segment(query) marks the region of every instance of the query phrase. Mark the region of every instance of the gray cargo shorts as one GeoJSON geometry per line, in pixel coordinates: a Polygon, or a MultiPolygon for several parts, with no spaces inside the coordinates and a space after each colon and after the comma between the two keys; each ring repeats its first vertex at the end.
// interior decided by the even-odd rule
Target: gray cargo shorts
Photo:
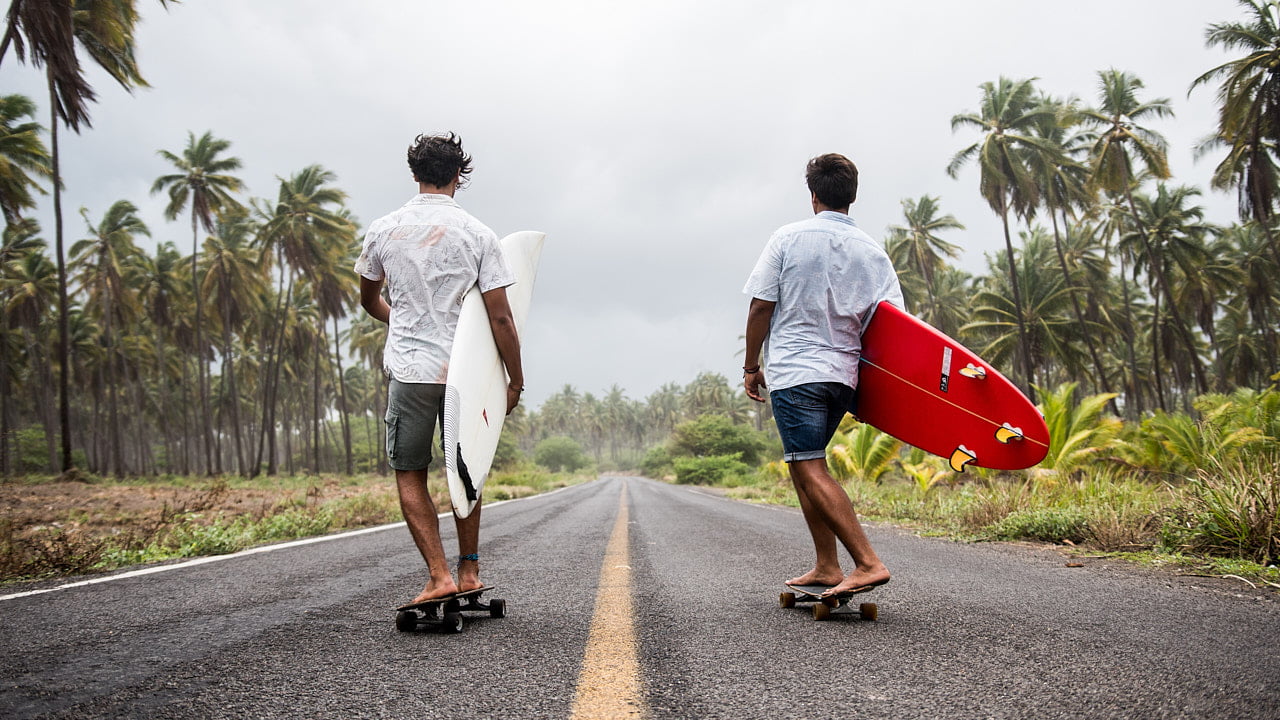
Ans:
{"type": "Polygon", "coordinates": [[[432,459],[432,443],[437,422],[443,415],[444,384],[405,383],[392,379],[389,386],[386,416],[386,449],[390,465],[394,470],[409,471],[426,470],[432,459]]]}

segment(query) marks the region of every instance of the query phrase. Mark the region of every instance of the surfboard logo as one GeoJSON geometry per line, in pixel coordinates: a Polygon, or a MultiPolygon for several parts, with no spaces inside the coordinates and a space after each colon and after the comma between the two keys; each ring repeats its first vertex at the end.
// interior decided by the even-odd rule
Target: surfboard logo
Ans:
{"type": "Polygon", "coordinates": [[[482,418],[487,428],[489,425],[489,421],[487,415],[487,409],[482,409],[482,418]]]}
{"type": "Polygon", "coordinates": [[[944,393],[948,392],[949,384],[949,377],[952,358],[952,348],[948,347],[944,347],[940,381],[939,385],[940,391],[944,393]]]}

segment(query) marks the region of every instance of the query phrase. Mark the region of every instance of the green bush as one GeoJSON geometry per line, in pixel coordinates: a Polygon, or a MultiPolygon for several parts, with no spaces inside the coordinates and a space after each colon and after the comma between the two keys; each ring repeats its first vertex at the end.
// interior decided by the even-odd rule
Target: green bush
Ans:
{"type": "Polygon", "coordinates": [[[750,468],[739,459],[739,453],[706,457],[677,457],[672,460],[677,483],[696,485],[711,485],[719,483],[731,477],[740,477],[750,472],[750,468]]]}
{"type": "Polygon", "coordinates": [[[702,458],[737,454],[741,462],[754,466],[758,464],[760,454],[764,449],[765,443],[760,433],[747,426],[734,424],[729,418],[719,415],[704,415],[696,419],[679,424],[674,429],[670,444],[670,451],[673,456],[683,455],[702,458]]]}
{"type": "Polygon", "coordinates": [[[554,472],[566,471],[571,472],[587,467],[591,463],[577,441],[563,435],[542,440],[535,448],[534,455],[534,462],[554,472]]]}
{"type": "Polygon", "coordinates": [[[1076,508],[1041,508],[1015,511],[987,528],[995,539],[1027,539],[1051,542],[1060,542],[1068,540],[1074,543],[1083,542],[1088,536],[1089,523],[1087,514],[1083,510],[1076,508]]]}
{"type": "Polygon", "coordinates": [[[670,452],[664,444],[652,448],[646,453],[640,464],[639,469],[644,476],[652,478],[662,478],[667,475],[675,473],[670,452]]]}

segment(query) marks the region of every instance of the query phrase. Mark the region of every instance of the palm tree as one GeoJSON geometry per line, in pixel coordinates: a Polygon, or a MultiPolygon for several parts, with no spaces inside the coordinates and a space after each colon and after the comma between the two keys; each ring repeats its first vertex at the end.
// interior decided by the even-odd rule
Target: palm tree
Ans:
{"type": "Polygon", "coordinates": [[[209,405],[209,383],[204,351],[202,305],[198,274],[199,246],[198,229],[202,228],[208,233],[213,232],[216,215],[238,209],[240,205],[231,194],[240,191],[242,184],[238,178],[227,173],[240,169],[242,162],[236,157],[221,157],[230,147],[230,141],[215,138],[207,131],[199,138],[189,131],[187,145],[180,155],[160,149],[157,153],[175,167],[179,172],[158,177],[151,187],[152,195],[166,190],[170,199],[164,213],[169,221],[175,220],[190,205],[192,238],[192,284],[195,300],[195,339],[198,356],[198,378],[203,427],[201,441],[205,449],[206,467],[211,473],[213,467],[211,415],[209,405]]]}
{"type": "Polygon", "coordinates": [[[1054,146],[1033,134],[1034,125],[1045,115],[1054,115],[1054,109],[1039,102],[1032,79],[1015,80],[1002,77],[995,83],[988,82],[980,86],[983,93],[980,112],[955,115],[951,119],[952,130],[968,126],[985,134],[983,140],[959,151],[947,166],[947,173],[954,178],[969,160],[976,158],[980,168],[980,192],[991,208],[1001,217],[1022,363],[1025,390],[1033,393],[1034,377],[1030,347],[1022,314],[1023,305],[1009,223],[1010,211],[1024,219],[1033,216],[1040,199],[1039,183],[1028,163],[1029,156],[1039,154],[1045,156],[1047,162],[1054,162],[1060,153],[1054,146]]]}
{"type": "Polygon", "coordinates": [[[926,293],[930,306],[934,305],[933,288],[935,275],[945,263],[944,258],[956,259],[959,255],[960,247],[944,240],[937,234],[949,230],[965,230],[964,226],[951,214],[940,216],[939,198],[925,195],[917,199],[902,199],[904,225],[889,227],[896,239],[895,247],[890,249],[891,256],[908,258],[911,267],[923,277],[926,293]]]}
{"type": "MultiPolygon", "coordinates": [[[[1170,176],[1164,139],[1157,133],[1139,124],[1150,118],[1173,117],[1173,112],[1169,100],[1164,98],[1144,102],[1139,100],[1138,93],[1145,86],[1137,76],[1114,69],[1099,72],[1099,108],[1080,110],[1081,120],[1098,129],[1092,151],[1091,183],[1101,190],[1125,197],[1144,244],[1149,243],[1133,197],[1134,174],[1133,167],[1135,155],[1144,170],[1157,179],[1166,179],[1170,176]]],[[[1174,326],[1192,362],[1199,393],[1208,392],[1207,380],[1190,332],[1181,318],[1173,316],[1174,326]]],[[[1157,289],[1169,303],[1173,304],[1173,295],[1162,265],[1155,265],[1157,289]]],[[[1153,248],[1146,247],[1147,256],[1154,255],[1153,248]]]]}
{"type": "Polygon", "coordinates": [[[35,220],[14,220],[5,226],[0,244],[0,473],[7,477],[11,472],[9,441],[12,430],[11,384],[10,347],[10,320],[8,307],[12,292],[11,288],[16,274],[10,268],[26,256],[44,251],[45,243],[39,236],[39,227],[35,220]]]}
{"type": "Polygon", "coordinates": [[[134,280],[138,300],[155,334],[155,358],[159,424],[164,438],[166,469],[170,472],[176,471],[173,437],[173,423],[169,421],[171,404],[169,394],[171,379],[179,374],[171,368],[167,350],[175,336],[175,311],[183,299],[183,286],[177,272],[183,257],[172,242],[163,242],[158,245],[154,257],[141,252],[136,258],[134,280]]]}
{"type": "Polygon", "coordinates": [[[277,311],[273,316],[266,350],[268,354],[266,377],[263,386],[263,412],[262,433],[253,472],[260,470],[264,449],[268,449],[268,474],[274,474],[276,469],[275,436],[275,407],[280,371],[283,325],[279,320],[283,308],[292,301],[293,283],[297,277],[317,276],[332,265],[332,248],[341,246],[353,236],[354,226],[342,207],[346,193],[330,185],[337,177],[319,165],[310,165],[287,179],[281,179],[276,205],[258,209],[264,220],[259,233],[259,242],[265,257],[270,257],[273,249],[277,257],[280,288],[277,299],[277,311]],[[283,288],[286,275],[289,279],[288,289],[283,288]]]}
{"type": "MultiPolygon", "coordinates": [[[[4,284],[7,298],[4,313],[7,323],[12,327],[21,328],[32,378],[31,387],[44,430],[49,472],[56,472],[59,460],[56,444],[57,417],[56,412],[55,382],[52,373],[52,346],[45,338],[56,333],[49,332],[48,320],[51,308],[56,306],[59,291],[55,266],[44,253],[45,241],[33,239],[31,247],[8,262],[5,267],[4,284]]],[[[5,234],[15,229],[12,225],[5,234]]]]}
{"type": "Polygon", "coordinates": [[[247,472],[249,465],[244,449],[239,409],[241,401],[236,375],[237,358],[234,351],[233,338],[248,320],[261,312],[260,304],[268,289],[269,282],[262,270],[258,252],[251,247],[251,237],[255,230],[243,213],[227,215],[217,223],[214,234],[206,239],[204,251],[204,272],[200,293],[215,300],[221,332],[222,377],[227,397],[225,404],[230,409],[231,421],[230,433],[233,437],[237,472],[243,474],[247,472]]]}
{"type": "Polygon", "coordinates": [[[21,95],[0,96],[0,210],[7,224],[15,223],[23,210],[36,207],[32,191],[44,193],[37,180],[50,178],[49,153],[39,136],[41,128],[37,122],[20,122],[23,118],[34,117],[36,109],[33,102],[21,95]]]}
{"type": "Polygon", "coordinates": [[[138,216],[136,206],[122,199],[112,205],[97,226],[92,224],[85,209],[80,210],[91,236],[75,243],[71,249],[71,258],[79,267],[79,284],[88,305],[100,318],[102,323],[102,344],[106,354],[102,368],[104,376],[101,386],[108,395],[109,429],[111,439],[108,449],[107,469],[121,476],[124,472],[121,436],[121,420],[118,413],[118,381],[125,367],[115,328],[128,326],[139,311],[135,296],[125,277],[127,267],[133,262],[138,250],[132,239],[138,234],[149,235],[149,230],[138,216]]]}
{"type": "Polygon", "coordinates": [[[15,0],[10,7],[5,35],[0,48],[0,61],[12,43],[19,60],[45,69],[50,102],[50,166],[52,183],[56,254],[59,284],[59,410],[62,441],[62,467],[67,472],[72,466],[68,380],[70,345],[69,305],[67,295],[67,278],[64,249],[58,129],[60,122],[76,133],[90,124],[88,107],[97,97],[84,76],[77,53],[78,48],[84,49],[93,61],[129,92],[136,87],[147,87],[135,61],[133,33],[137,18],[134,0],[79,2],[72,0],[15,0]]]}
{"type": "Polygon", "coordinates": [[[1280,140],[1280,78],[1275,69],[1280,66],[1280,14],[1275,0],[1237,0],[1250,16],[1243,22],[1224,22],[1210,25],[1206,32],[1206,45],[1232,51],[1245,51],[1245,55],[1212,68],[1194,80],[1189,91],[1219,79],[1219,126],[1214,140],[1208,145],[1221,144],[1229,148],[1228,155],[1215,171],[1213,187],[1221,189],[1236,185],[1241,217],[1258,221],[1266,233],[1273,258],[1280,266],[1280,246],[1272,233],[1271,224],[1280,187],[1276,148],[1280,140]]]}

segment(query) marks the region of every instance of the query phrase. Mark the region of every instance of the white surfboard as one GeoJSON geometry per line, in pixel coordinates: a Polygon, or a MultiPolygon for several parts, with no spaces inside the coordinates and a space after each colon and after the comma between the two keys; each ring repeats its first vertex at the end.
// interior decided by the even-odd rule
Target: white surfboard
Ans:
{"type": "MultiPolygon", "coordinates": [[[[448,367],[442,428],[447,477],[454,513],[461,518],[469,516],[477,503],[491,468],[506,414],[508,379],[490,329],[488,314],[478,287],[473,287],[464,297],[448,367]]],[[[506,262],[515,275],[515,283],[507,288],[507,296],[517,331],[522,337],[545,234],[532,231],[520,231],[503,238],[501,244],[506,262]]]]}

